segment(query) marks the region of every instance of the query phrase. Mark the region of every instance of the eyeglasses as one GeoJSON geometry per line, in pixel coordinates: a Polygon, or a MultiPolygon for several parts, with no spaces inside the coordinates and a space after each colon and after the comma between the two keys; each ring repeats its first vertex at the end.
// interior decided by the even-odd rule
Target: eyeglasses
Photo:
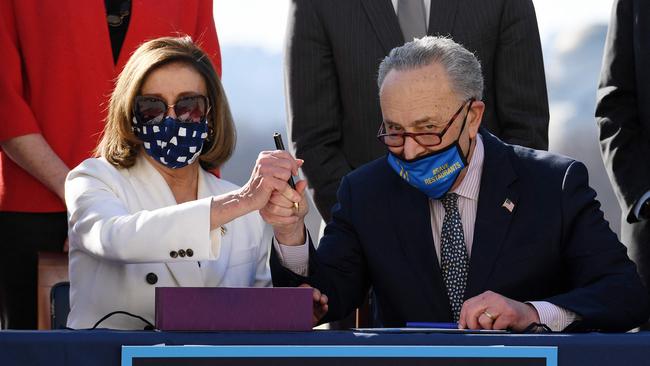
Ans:
{"type": "Polygon", "coordinates": [[[204,120],[209,109],[207,97],[201,95],[196,95],[179,98],[174,104],[169,105],[163,100],[157,97],[149,96],[136,96],[134,106],[134,115],[138,123],[147,125],[160,123],[167,115],[169,108],[173,108],[177,119],[183,123],[197,123],[204,120]]]}
{"type": "Polygon", "coordinates": [[[408,132],[396,133],[387,133],[386,128],[384,123],[382,123],[378,132],[377,137],[384,145],[391,147],[400,147],[404,145],[406,137],[412,137],[419,145],[426,147],[436,146],[440,144],[444,135],[453,123],[458,117],[462,111],[465,104],[469,102],[467,110],[468,113],[475,98],[470,98],[463,103],[449,121],[441,132],[434,132],[412,133],[408,132]]]}

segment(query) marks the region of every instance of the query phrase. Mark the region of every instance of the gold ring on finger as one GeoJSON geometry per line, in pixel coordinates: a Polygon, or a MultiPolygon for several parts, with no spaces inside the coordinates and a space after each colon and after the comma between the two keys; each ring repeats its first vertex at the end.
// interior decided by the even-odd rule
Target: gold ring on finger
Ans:
{"type": "Polygon", "coordinates": [[[496,319],[496,316],[495,316],[491,314],[487,311],[487,310],[483,312],[484,315],[493,321],[496,319]]]}

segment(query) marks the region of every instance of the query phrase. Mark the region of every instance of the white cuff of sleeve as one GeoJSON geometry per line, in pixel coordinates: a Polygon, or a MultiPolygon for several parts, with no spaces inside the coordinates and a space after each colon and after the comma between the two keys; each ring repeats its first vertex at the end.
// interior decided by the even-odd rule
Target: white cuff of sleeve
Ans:
{"type": "Polygon", "coordinates": [[[650,198],[650,191],[648,191],[639,199],[634,207],[633,211],[636,218],[639,219],[640,211],[643,204],[646,200],[650,198]]]}
{"type": "Polygon", "coordinates": [[[273,244],[281,264],[286,268],[299,275],[305,277],[308,275],[309,265],[309,236],[307,233],[305,243],[297,246],[289,246],[278,243],[275,237],[273,239],[273,244]]]}
{"type": "Polygon", "coordinates": [[[531,302],[526,302],[534,307],[537,311],[540,319],[540,323],[548,326],[553,332],[559,332],[563,330],[578,318],[574,312],[545,301],[529,301],[531,302]]]}

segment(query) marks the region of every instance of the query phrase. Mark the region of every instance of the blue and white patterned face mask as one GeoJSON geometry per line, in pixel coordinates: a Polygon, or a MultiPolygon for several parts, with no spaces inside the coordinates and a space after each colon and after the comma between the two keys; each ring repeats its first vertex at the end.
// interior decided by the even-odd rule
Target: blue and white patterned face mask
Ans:
{"type": "Polygon", "coordinates": [[[133,120],[134,131],[137,137],[142,140],[146,153],[158,162],[170,168],[176,169],[184,167],[194,162],[200,155],[204,142],[208,135],[207,130],[208,128],[207,119],[197,123],[186,123],[180,122],[176,119],[168,116],[159,123],[155,124],[139,124],[134,116],[133,120]]]}

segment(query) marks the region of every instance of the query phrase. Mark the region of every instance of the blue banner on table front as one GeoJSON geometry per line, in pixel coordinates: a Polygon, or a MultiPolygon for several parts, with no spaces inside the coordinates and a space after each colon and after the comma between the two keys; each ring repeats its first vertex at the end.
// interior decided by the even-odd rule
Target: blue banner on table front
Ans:
{"type": "Polygon", "coordinates": [[[486,365],[491,366],[511,365],[526,366],[557,366],[557,347],[481,346],[265,346],[243,345],[241,346],[122,346],[122,366],[137,366],[150,365],[165,366],[220,365],[259,365],[280,364],[288,366],[307,364],[311,366],[327,365],[348,366],[371,366],[405,365],[448,365],[451,361],[456,366],[486,365]]]}

